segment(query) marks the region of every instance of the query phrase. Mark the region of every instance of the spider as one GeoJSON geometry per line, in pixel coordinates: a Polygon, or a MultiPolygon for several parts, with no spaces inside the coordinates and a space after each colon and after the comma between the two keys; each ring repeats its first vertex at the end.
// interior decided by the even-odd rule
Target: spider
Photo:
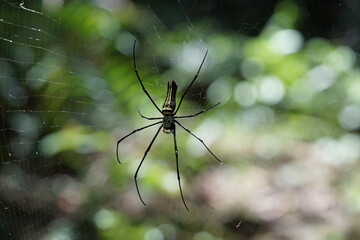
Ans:
{"type": "Polygon", "coordinates": [[[164,116],[162,117],[151,117],[151,118],[144,116],[138,111],[141,117],[148,120],[161,120],[156,122],[140,128],[134,130],[119,140],[117,142],[116,153],[117,161],[121,164],[118,153],[119,145],[122,141],[131,135],[135,133],[156,125],[160,125],[155,135],[151,141],[145,152],[143,157],[140,162],[135,173],[134,178],[137,192],[142,204],[146,205],[141,196],[138,186],[137,177],[140,169],[145,159],[161,129],[163,127],[163,132],[168,134],[173,133],[175,155],[176,161],[177,178],[180,192],[183,203],[188,212],[189,210],[185,201],[182,190],[180,181],[180,177],[178,159],[178,149],[176,139],[176,129],[175,124],[179,125],[183,129],[194,137],[203,144],[203,145],[207,150],[217,161],[221,163],[220,159],[214,155],[204,142],[198,137],[180,123],[175,119],[186,118],[191,118],[201,114],[211,109],[220,104],[219,102],[197,113],[193,114],[180,116],[176,116],[177,113],[185,96],[198,76],[206,58],[208,51],[206,51],[205,55],[196,74],[191,82],[181,97],[178,105],[176,108],[176,97],[177,85],[175,81],[171,80],[168,81],[166,98],[161,110],[156,104],[150,95],[145,88],[141,80],[137,67],[135,57],[135,53],[136,41],[135,39],[133,46],[133,59],[134,71],[138,80],[141,85],[143,91],[148,97],[157,110],[164,116]]]}

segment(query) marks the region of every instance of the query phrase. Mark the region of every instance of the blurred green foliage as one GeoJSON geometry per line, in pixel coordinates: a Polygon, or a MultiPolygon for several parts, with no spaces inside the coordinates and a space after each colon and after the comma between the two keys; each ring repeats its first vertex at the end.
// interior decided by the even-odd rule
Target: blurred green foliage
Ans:
{"type": "Polygon", "coordinates": [[[205,27],[212,24],[210,18],[168,30],[161,25],[150,10],[130,3],[116,5],[111,11],[86,1],[69,1],[49,16],[28,11],[4,1],[3,8],[8,10],[3,19],[11,19],[13,24],[1,22],[4,32],[3,38],[26,42],[19,44],[7,41],[1,42],[0,76],[4,81],[1,94],[2,128],[0,179],[0,239],[222,239],[358,239],[360,235],[358,228],[360,205],[359,191],[360,127],[360,70],[356,53],[350,48],[323,38],[306,39],[297,29],[302,11],[293,1],[280,1],[259,36],[232,34],[220,27],[205,27]],[[192,114],[221,100],[221,105],[202,115],[182,122],[204,141],[224,161],[221,165],[195,140],[185,132],[178,132],[181,179],[186,200],[190,206],[190,213],[183,208],[178,190],[172,137],[160,134],[139,173],[139,187],[148,206],[143,206],[137,196],[133,175],[155,130],[145,130],[124,141],[120,147],[121,165],[115,160],[115,141],[148,122],[138,116],[137,109],[147,116],[155,117],[156,110],[141,89],[133,70],[132,47],[135,39],[140,40],[137,49],[137,64],[144,84],[159,106],[163,100],[168,79],[176,79],[181,94],[195,73],[207,48],[209,54],[198,80],[182,105],[181,114],[192,114]],[[36,45],[24,36],[34,36],[33,29],[23,28],[36,25],[49,36],[36,45]],[[157,39],[147,31],[153,28],[157,39]],[[26,23],[23,13],[32,21],[26,23]]]}

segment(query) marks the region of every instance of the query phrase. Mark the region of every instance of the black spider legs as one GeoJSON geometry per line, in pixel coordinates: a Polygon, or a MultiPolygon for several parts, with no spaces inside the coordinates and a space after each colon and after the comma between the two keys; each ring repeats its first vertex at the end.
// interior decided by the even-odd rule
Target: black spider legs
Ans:
{"type": "Polygon", "coordinates": [[[162,123],[162,121],[158,121],[160,122],[153,123],[149,125],[133,130],[133,131],[125,136],[119,140],[117,142],[116,153],[117,161],[121,164],[120,160],[119,159],[118,150],[120,142],[124,140],[124,139],[137,132],[152,126],[162,123]]]}
{"type": "Polygon", "coordinates": [[[221,160],[219,160],[219,158],[215,156],[212,152],[203,141],[203,140],[198,137],[194,134],[188,129],[181,124],[176,120],[174,120],[174,122],[184,129],[186,131],[189,133],[199,141],[203,144],[203,145],[214,158],[219,162],[221,162],[221,160]]]}
{"type": "Polygon", "coordinates": [[[142,89],[144,92],[149,98],[153,104],[160,113],[162,113],[162,112],[156,104],[150,95],[145,88],[140,78],[137,67],[135,58],[135,54],[136,40],[134,41],[133,50],[133,60],[134,70],[138,80],[140,83],[142,87],[142,89]]]}
{"type": "Polygon", "coordinates": [[[150,118],[145,116],[141,114],[139,110],[138,111],[139,115],[143,118],[149,120],[156,120],[163,119],[163,117],[152,117],[150,118]]]}
{"type": "MultiPolygon", "coordinates": [[[[199,112],[194,114],[181,116],[174,116],[174,121],[177,124],[203,144],[203,145],[208,151],[217,161],[221,162],[221,160],[217,157],[215,155],[207,146],[203,141],[203,140],[198,137],[194,134],[188,129],[179,122],[175,120],[175,118],[189,118],[194,117],[203,113],[215,107],[221,103],[219,102],[214,105],[210,106],[210,107],[199,112]]],[[[153,120],[164,119],[162,118],[151,118],[144,116],[138,111],[141,117],[148,120],[153,120]]]]}
{"type": "Polygon", "coordinates": [[[183,100],[183,99],[191,87],[194,82],[197,78],[199,74],[205,60],[208,53],[208,51],[207,49],[204,57],[197,72],[188,87],[183,94],[180,100],[176,110],[175,110],[174,114],[175,116],[178,111],[180,107],[183,100]]]}
{"type": "MultiPolygon", "coordinates": [[[[219,102],[214,105],[213,105],[206,109],[202,110],[199,112],[194,114],[179,116],[174,116],[174,120],[176,118],[189,118],[194,117],[203,113],[204,113],[220,104],[220,102],[219,102]]],[[[139,115],[143,118],[149,120],[156,120],[163,119],[163,117],[147,117],[141,114],[140,111],[138,111],[139,115]]]]}
{"type": "Polygon", "coordinates": [[[178,116],[174,116],[174,120],[176,118],[189,118],[194,117],[203,113],[204,113],[209,110],[215,107],[221,103],[219,102],[206,109],[202,110],[199,112],[194,114],[188,115],[178,116]]]}
{"type": "Polygon", "coordinates": [[[208,51],[206,51],[198,70],[190,83],[181,97],[178,105],[176,109],[175,106],[176,84],[172,79],[168,84],[168,93],[162,110],[158,107],[150,95],[147,91],[141,79],[137,68],[135,54],[136,56],[136,39],[133,45],[133,63],[134,71],[143,91],[147,96],[155,107],[164,117],[148,117],[144,116],[139,112],[140,116],[145,119],[150,120],[162,120],[137,129],[136,129],[119,140],[117,141],[116,154],[117,160],[120,164],[119,154],[118,152],[119,148],[119,144],[125,139],[135,133],[144,129],[151,127],[155,125],[161,124],[146,150],[136,170],[134,177],[137,192],[140,199],[142,203],[146,206],[146,205],[141,196],[140,191],[138,185],[137,177],[141,167],[146,157],[158,135],[161,129],[164,128],[164,133],[173,133],[176,162],[177,177],[179,188],[182,200],[185,208],[189,211],[184,198],[181,183],[179,165],[178,155],[178,151],[175,128],[175,123],[177,124],[203,144],[210,154],[220,162],[221,162],[210,150],[203,141],[203,140],[199,138],[188,129],[178,122],[175,118],[189,118],[194,117],[203,113],[207,111],[220,104],[220,102],[195,114],[179,116],[175,116],[179,109],[184,98],[197,78],[199,74],[207,56],[208,51]],[[169,103],[169,108],[166,104],[165,108],[165,103],[169,103]],[[169,87],[170,85],[170,90],[174,91],[169,91],[169,87]]]}
{"type": "Polygon", "coordinates": [[[181,197],[185,207],[186,207],[187,211],[189,211],[189,210],[186,204],[183,194],[181,186],[180,177],[178,156],[178,151],[176,139],[176,129],[175,126],[173,131],[174,143],[175,153],[176,161],[176,165],[177,175],[178,183],[181,195],[181,197]]]}
{"type": "Polygon", "coordinates": [[[142,198],[138,187],[137,178],[138,173],[142,165],[147,154],[150,150],[152,146],[152,145],[159,133],[163,125],[164,124],[162,124],[157,131],[155,135],[149,145],[145,152],[143,157],[139,165],[138,166],[134,176],[135,183],[138,195],[142,203],[146,206],[146,205],[142,198]]]}

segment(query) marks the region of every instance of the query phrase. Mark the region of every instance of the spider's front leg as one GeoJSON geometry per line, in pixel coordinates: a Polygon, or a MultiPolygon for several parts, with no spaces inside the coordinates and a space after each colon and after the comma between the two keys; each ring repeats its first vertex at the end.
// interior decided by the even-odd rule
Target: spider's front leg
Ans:
{"type": "Polygon", "coordinates": [[[119,145],[123,140],[135,133],[152,126],[162,123],[162,121],[160,121],[155,123],[139,128],[134,130],[130,133],[125,136],[119,140],[117,142],[116,153],[117,161],[118,161],[120,165],[122,163],[120,162],[118,153],[119,145]]]}
{"type": "Polygon", "coordinates": [[[181,186],[180,177],[179,165],[178,156],[178,151],[176,139],[176,135],[175,124],[173,129],[174,145],[176,161],[176,164],[177,176],[179,188],[181,196],[183,202],[185,207],[186,207],[187,211],[189,211],[189,210],[186,204],[183,194],[181,186]]]}
{"type": "Polygon", "coordinates": [[[146,206],[146,205],[142,198],[138,187],[137,178],[138,173],[143,163],[145,158],[147,155],[147,154],[150,150],[152,146],[152,145],[154,142],[160,131],[160,130],[163,126],[161,125],[157,131],[155,135],[149,145],[145,152],[143,157],[135,173],[134,178],[137,191],[139,197],[142,203],[146,206]]]}

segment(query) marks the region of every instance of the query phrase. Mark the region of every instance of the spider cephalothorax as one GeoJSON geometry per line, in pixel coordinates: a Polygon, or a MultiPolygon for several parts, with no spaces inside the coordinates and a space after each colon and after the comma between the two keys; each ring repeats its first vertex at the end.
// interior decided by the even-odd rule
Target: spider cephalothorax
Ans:
{"type": "Polygon", "coordinates": [[[138,187],[137,178],[138,173],[148,152],[149,152],[153,144],[160,131],[163,127],[163,132],[168,134],[173,133],[174,144],[176,161],[177,177],[181,196],[183,202],[187,210],[189,211],[184,199],[180,181],[179,165],[178,160],[178,152],[176,138],[176,129],[175,124],[179,125],[182,128],[189,133],[203,144],[203,145],[215,159],[221,162],[211,151],[202,140],[195,135],[188,129],[175,119],[182,118],[189,118],[194,117],[205,112],[214,107],[221,103],[220,102],[212,106],[197,113],[189,115],[177,116],[176,115],[185,96],[194,82],[197,78],[207,55],[207,50],[198,70],[193,79],[181,97],[178,105],[176,108],[176,97],[177,85],[175,81],[171,80],[168,83],[167,91],[167,95],[161,111],[160,109],[153,100],[150,95],[145,88],[140,78],[136,64],[135,57],[135,53],[136,39],[133,46],[133,58],[134,70],[138,80],[144,92],[148,97],[155,107],[163,116],[151,118],[143,116],[139,111],[140,116],[148,120],[162,120],[151,124],[134,130],[119,140],[117,141],[116,154],[118,162],[120,163],[118,152],[120,142],[129,136],[137,132],[152,126],[156,125],[161,124],[156,133],[145,152],[143,157],[136,171],[134,176],[137,192],[142,203],[146,205],[142,198],[138,187]]]}

